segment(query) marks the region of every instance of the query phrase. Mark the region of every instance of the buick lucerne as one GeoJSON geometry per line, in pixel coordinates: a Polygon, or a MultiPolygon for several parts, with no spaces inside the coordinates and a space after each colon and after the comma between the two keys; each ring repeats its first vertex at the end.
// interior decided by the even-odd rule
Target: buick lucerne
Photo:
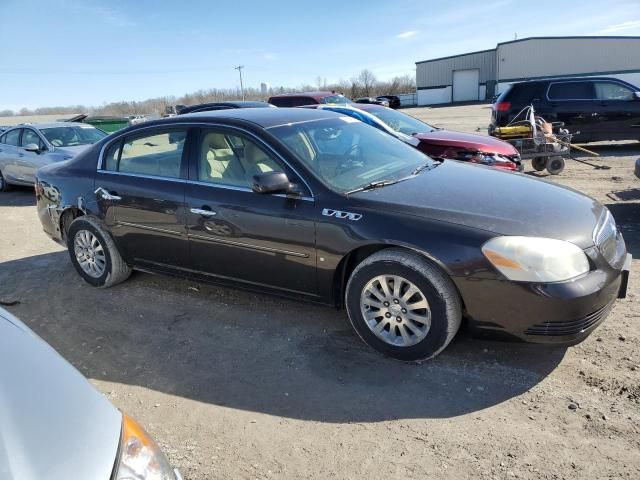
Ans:
{"type": "Polygon", "coordinates": [[[335,112],[294,108],[260,108],[198,113],[135,125],[106,138],[71,160],[50,165],[38,170],[36,189],[38,213],[46,233],[67,246],[75,269],[90,284],[104,288],[126,280],[133,269],[178,275],[194,279],[307,299],[343,308],[356,332],[367,344],[384,354],[404,360],[427,359],[442,351],[455,335],[464,316],[473,328],[500,332],[531,342],[574,343],[589,335],[608,314],[616,298],[624,296],[631,258],[610,211],[594,200],[573,190],[519,174],[457,161],[437,161],[374,127],[335,112]]]}

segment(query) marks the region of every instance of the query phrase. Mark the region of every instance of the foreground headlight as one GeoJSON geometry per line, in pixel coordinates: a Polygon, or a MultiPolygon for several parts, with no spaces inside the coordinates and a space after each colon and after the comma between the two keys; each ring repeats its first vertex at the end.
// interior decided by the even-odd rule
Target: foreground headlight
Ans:
{"type": "Polygon", "coordinates": [[[123,413],[122,435],[118,461],[114,480],[176,480],[176,475],[165,456],[153,440],[142,427],[127,415],[123,413]]]}
{"type": "Polygon", "coordinates": [[[515,281],[540,282],[555,282],[568,280],[589,271],[589,262],[583,251],[574,244],[564,241],[546,238],[511,236],[503,236],[489,240],[482,248],[483,253],[493,266],[509,279],[515,281]]]}

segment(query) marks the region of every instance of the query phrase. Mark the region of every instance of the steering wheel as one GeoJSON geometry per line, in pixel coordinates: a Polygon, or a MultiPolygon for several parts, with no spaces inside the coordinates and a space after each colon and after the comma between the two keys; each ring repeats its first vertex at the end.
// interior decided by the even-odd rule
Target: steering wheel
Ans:
{"type": "Polygon", "coordinates": [[[361,146],[359,143],[354,143],[342,154],[345,156],[350,156],[362,147],[361,146]]]}
{"type": "Polygon", "coordinates": [[[354,168],[362,167],[364,163],[361,159],[355,158],[351,155],[362,147],[357,143],[352,145],[342,154],[343,160],[336,165],[335,176],[339,175],[344,172],[350,170],[354,168]]]}

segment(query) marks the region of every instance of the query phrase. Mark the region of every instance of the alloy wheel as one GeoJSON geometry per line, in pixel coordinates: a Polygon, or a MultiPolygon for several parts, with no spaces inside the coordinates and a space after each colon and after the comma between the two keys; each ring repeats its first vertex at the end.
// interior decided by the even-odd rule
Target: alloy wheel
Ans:
{"type": "Polygon", "coordinates": [[[74,241],[74,252],[79,265],[86,274],[94,278],[100,278],[104,273],[106,266],[106,258],[104,249],[97,237],[91,232],[87,230],[81,230],[77,232],[74,241]]]}
{"type": "Polygon", "coordinates": [[[431,311],[426,297],[417,286],[405,278],[395,275],[380,275],[369,281],[362,290],[360,303],[362,316],[370,330],[380,339],[393,346],[404,347],[415,345],[424,339],[428,333],[431,325],[431,311]]]}

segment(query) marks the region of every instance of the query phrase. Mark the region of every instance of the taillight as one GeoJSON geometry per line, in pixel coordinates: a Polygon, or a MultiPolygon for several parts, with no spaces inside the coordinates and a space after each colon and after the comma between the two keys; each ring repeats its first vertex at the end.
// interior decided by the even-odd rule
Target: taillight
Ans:
{"type": "Polygon", "coordinates": [[[502,112],[506,112],[510,109],[511,105],[511,103],[509,102],[499,102],[495,104],[496,111],[502,112]]]}

